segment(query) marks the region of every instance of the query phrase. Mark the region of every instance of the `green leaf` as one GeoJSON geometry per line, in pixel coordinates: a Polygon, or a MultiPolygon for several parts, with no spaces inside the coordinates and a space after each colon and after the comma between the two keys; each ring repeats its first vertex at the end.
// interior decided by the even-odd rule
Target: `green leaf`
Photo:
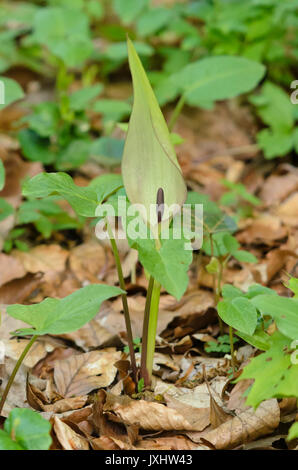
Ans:
{"type": "Polygon", "coordinates": [[[297,397],[298,369],[298,365],[293,363],[291,359],[291,354],[287,351],[291,351],[291,340],[277,331],[271,337],[271,346],[269,350],[252,359],[248,365],[244,367],[242,374],[236,381],[237,382],[243,379],[255,379],[247,399],[247,405],[256,407],[264,400],[272,398],[297,397]]]}
{"type": "Polygon", "coordinates": [[[22,152],[26,158],[32,161],[39,161],[46,165],[50,164],[54,162],[57,156],[55,152],[51,150],[49,140],[46,138],[41,138],[37,133],[32,130],[28,129],[24,129],[19,132],[18,136],[22,152]]]}
{"type": "Polygon", "coordinates": [[[240,197],[246,201],[254,205],[259,205],[261,201],[260,200],[260,199],[248,192],[246,188],[243,184],[239,183],[235,183],[225,179],[221,180],[221,182],[226,187],[232,191],[236,193],[236,195],[240,197]]]}
{"type": "Polygon", "coordinates": [[[202,247],[205,252],[209,255],[213,255],[217,257],[225,256],[229,254],[233,254],[237,252],[238,247],[240,246],[238,242],[235,237],[230,234],[226,232],[217,232],[212,235],[213,245],[213,254],[212,251],[212,244],[209,236],[205,238],[202,247]]]}
{"type": "Polygon", "coordinates": [[[142,14],[138,20],[137,25],[137,29],[140,36],[144,37],[149,36],[155,33],[161,29],[169,23],[173,16],[173,10],[166,8],[159,7],[161,8],[153,8],[149,10],[142,14]]]}
{"type": "Polygon", "coordinates": [[[237,230],[237,226],[235,222],[231,217],[226,215],[218,206],[216,203],[210,200],[209,196],[192,191],[189,191],[187,197],[186,204],[202,204],[203,206],[204,229],[208,234],[220,232],[229,232],[233,233],[237,230]]]}
{"type": "Polygon", "coordinates": [[[255,104],[258,108],[258,113],[264,123],[271,127],[275,134],[283,134],[291,131],[294,125],[294,106],[291,101],[287,92],[277,85],[267,81],[263,86],[259,95],[251,97],[251,102],[255,104]]]}
{"type": "Polygon", "coordinates": [[[178,73],[173,76],[174,81],[180,86],[188,104],[193,105],[204,105],[209,104],[217,100],[221,100],[231,98],[247,92],[253,89],[263,77],[265,72],[265,67],[258,63],[242,57],[222,56],[205,58],[188,65],[178,73]]]}
{"type": "Polygon", "coordinates": [[[49,137],[54,134],[56,134],[60,121],[60,117],[58,105],[53,102],[44,102],[34,107],[34,112],[28,116],[23,119],[27,122],[31,130],[35,131],[40,137],[49,137]]]}
{"type": "Polygon", "coordinates": [[[279,296],[265,295],[260,295],[252,299],[252,303],[258,308],[263,315],[270,315],[274,319],[279,330],[286,336],[293,339],[298,339],[298,300],[296,299],[283,297],[279,296]]]}
{"type": "Polygon", "coordinates": [[[269,288],[259,284],[251,284],[253,285],[249,286],[247,293],[245,295],[247,298],[252,299],[252,298],[263,294],[272,295],[277,295],[276,291],[273,290],[269,288]]]}
{"type": "Polygon", "coordinates": [[[287,439],[289,441],[298,438],[298,422],[295,422],[291,427],[289,431],[287,439]]]}
{"type": "MultiPolygon", "coordinates": [[[[128,55],[126,42],[116,42],[118,43],[111,44],[105,49],[104,56],[112,61],[122,61],[126,60],[128,55]]],[[[154,48],[147,44],[140,42],[136,42],[134,43],[137,53],[142,56],[149,57],[154,54],[154,48]]]]}
{"type": "Polygon", "coordinates": [[[103,90],[103,85],[101,84],[97,84],[95,85],[86,87],[76,91],[69,95],[69,105],[72,110],[77,111],[85,110],[89,103],[97,97],[103,90]]]}
{"type": "Polygon", "coordinates": [[[244,296],[244,294],[240,289],[235,287],[235,286],[229,284],[225,284],[222,288],[222,295],[225,300],[229,300],[240,296],[244,296]]]}
{"type": "Polygon", "coordinates": [[[24,97],[24,93],[20,85],[15,81],[9,78],[4,77],[0,77],[0,110],[4,109],[6,107],[16,101],[23,98],[24,97]]]}
{"type": "Polygon", "coordinates": [[[220,264],[218,258],[214,257],[213,257],[209,263],[205,266],[205,268],[208,273],[213,274],[219,273],[220,269],[220,264]]]}
{"type": "Polygon", "coordinates": [[[32,325],[33,329],[30,328],[18,330],[15,334],[19,336],[30,334],[37,335],[52,334],[56,335],[74,331],[78,329],[88,322],[98,313],[100,306],[103,301],[122,293],[123,291],[119,288],[102,284],[96,284],[94,285],[89,285],[78,290],[63,299],[48,298],[38,304],[28,305],[12,305],[7,307],[7,314],[13,317],[32,325]]]}
{"type": "Polygon", "coordinates": [[[271,337],[262,330],[260,329],[261,330],[256,330],[254,334],[253,335],[249,335],[245,333],[237,331],[235,331],[235,334],[251,345],[258,349],[266,351],[270,348],[271,341],[271,337]]]}
{"type": "Polygon", "coordinates": [[[230,300],[224,300],[218,303],[217,309],[219,315],[224,322],[231,326],[235,329],[248,334],[253,335],[257,325],[257,313],[256,309],[252,303],[247,299],[243,297],[236,297],[230,300]]]}
{"type": "Polygon", "coordinates": [[[23,195],[35,198],[42,198],[54,194],[58,194],[67,200],[73,208],[79,215],[87,217],[95,217],[97,208],[99,204],[118,188],[122,185],[122,180],[120,175],[112,175],[106,174],[96,178],[86,187],[81,187],[76,185],[68,174],[61,172],[56,173],[42,173],[37,175],[24,183],[23,188],[23,195]]]}
{"type": "Polygon", "coordinates": [[[11,411],[4,424],[4,430],[0,432],[0,450],[48,450],[51,444],[52,440],[50,436],[50,431],[51,427],[50,423],[39,414],[27,408],[16,408],[11,411]]]}
{"type": "Polygon", "coordinates": [[[298,298],[298,278],[291,277],[288,282],[287,286],[294,294],[294,298],[298,298]]]}
{"type": "Polygon", "coordinates": [[[146,6],[148,5],[149,1],[147,0],[125,0],[125,2],[122,0],[113,0],[113,7],[115,11],[121,20],[124,24],[128,24],[132,23],[146,6]]]}
{"type": "Polygon", "coordinates": [[[155,241],[149,238],[145,239],[138,238],[137,240],[129,240],[131,247],[137,249],[139,254],[139,259],[145,270],[155,278],[166,290],[170,294],[179,300],[186,290],[189,280],[187,273],[190,264],[192,260],[192,251],[184,249],[185,239],[169,239],[161,240],[161,247],[158,251],[155,246],[155,241]]]}
{"type": "Polygon", "coordinates": [[[59,170],[68,170],[72,168],[76,168],[82,165],[89,157],[91,142],[87,140],[79,139],[73,139],[67,146],[61,150],[57,156],[56,167],[59,170]]]}
{"type": "MultiPolygon", "coordinates": [[[[134,102],[125,144],[122,162],[122,172],[125,189],[131,204],[142,204],[144,208],[143,216],[153,227],[157,222],[156,212],[150,215],[150,208],[156,204],[157,191],[162,188],[164,192],[164,202],[169,208],[173,205],[181,206],[187,198],[186,186],[175,153],[167,126],[142,65],[131,41],[128,40],[129,63],[133,80],[134,96],[134,102]]],[[[173,212],[170,208],[167,218],[177,212],[177,206],[173,212]]]]}
{"type": "Polygon", "coordinates": [[[241,262],[252,263],[257,263],[258,261],[258,259],[251,253],[245,250],[238,250],[234,252],[233,253],[234,258],[241,262]]]}
{"type": "Polygon", "coordinates": [[[293,133],[284,133],[272,131],[269,129],[264,129],[257,133],[257,141],[259,146],[264,152],[265,157],[268,159],[279,157],[285,155],[290,152],[294,144],[293,137],[293,133]]]}
{"type": "Polygon", "coordinates": [[[0,198],[0,221],[4,220],[5,218],[14,213],[14,208],[9,203],[8,204],[4,198],[0,198]]]}
{"type": "Polygon", "coordinates": [[[101,138],[94,140],[90,148],[90,156],[102,165],[109,167],[117,166],[121,164],[121,162],[124,146],[124,140],[122,140],[110,137],[101,137],[101,138]]]}
{"type": "Polygon", "coordinates": [[[127,103],[123,101],[114,99],[101,99],[94,103],[93,107],[93,111],[100,113],[104,115],[106,119],[116,121],[120,120],[125,117],[128,116],[131,110],[131,106],[127,103]]]}
{"type": "Polygon", "coordinates": [[[34,31],[32,40],[47,47],[53,54],[61,59],[69,67],[76,67],[82,65],[84,61],[89,58],[93,50],[93,46],[89,29],[88,18],[81,10],[72,8],[62,7],[46,7],[38,10],[34,18],[34,31]]]}

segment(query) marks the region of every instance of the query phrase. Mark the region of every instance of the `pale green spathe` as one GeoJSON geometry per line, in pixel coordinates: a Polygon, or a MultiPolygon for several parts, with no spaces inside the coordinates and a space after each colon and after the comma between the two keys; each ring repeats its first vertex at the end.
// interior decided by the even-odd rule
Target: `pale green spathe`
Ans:
{"type": "MultiPolygon", "coordinates": [[[[140,60],[131,41],[128,38],[128,58],[133,81],[134,101],[125,144],[122,163],[122,173],[125,189],[131,204],[141,204],[145,207],[144,219],[152,225],[156,225],[156,212],[152,211],[150,219],[150,206],[156,204],[157,189],[162,188],[164,192],[164,203],[169,206],[175,204],[181,206],[186,199],[187,191],[166,123],[140,60]]],[[[170,212],[170,216],[178,210],[170,212]]]]}

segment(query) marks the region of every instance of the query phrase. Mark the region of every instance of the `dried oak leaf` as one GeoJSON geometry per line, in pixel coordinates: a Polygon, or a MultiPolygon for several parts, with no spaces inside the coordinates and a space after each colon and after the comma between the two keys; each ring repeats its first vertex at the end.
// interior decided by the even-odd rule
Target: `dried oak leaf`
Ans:
{"type": "Polygon", "coordinates": [[[271,399],[263,402],[255,411],[251,408],[242,412],[237,416],[230,420],[222,424],[215,429],[205,434],[202,440],[209,443],[217,449],[230,449],[247,442],[255,440],[262,436],[270,434],[276,429],[280,421],[280,412],[277,400],[275,399],[271,399]]]}
{"type": "Polygon", "coordinates": [[[111,348],[110,350],[100,351],[94,351],[78,355],[74,355],[66,359],[56,361],[54,369],[54,380],[59,394],[64,397],[69,397],[86,395],[92,390],[108,386],[112,383],[118,370],[114,367],[114,363],[120,359],[121,353],[111,348]]]}

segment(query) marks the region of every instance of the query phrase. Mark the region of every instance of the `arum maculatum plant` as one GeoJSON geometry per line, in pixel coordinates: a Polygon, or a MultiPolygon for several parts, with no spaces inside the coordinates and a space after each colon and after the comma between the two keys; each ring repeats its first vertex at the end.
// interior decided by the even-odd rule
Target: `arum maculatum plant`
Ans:
{"type": "Polygon", "coordinates": [[[192,259],[192,251],[189,243],[192,238],[185,229],[180,236],[174,236],[174,219],[181,225],[180,211],[187,195],[187,190],[170,137],[167,126],[140,60],[131,41],[128,39],[128,54],[133,83],[134,95],[133,107],[126,138],[122,163],[122,176],[115,174],[105,174],[93,179],[87,187],[79,187],[73,181],[70,175],[63,173],[42,173],[25,182],[22,193],[28,198],[43,198],[53,194],[63,197],[79,215],[87,218],[100,216],[102,228],[106,227],[114,255],[117,269],[125,319],[132,375],[137,386],[139,380],[148,387],[151,382],[161,287],[179,300],[186,290],[188,283],[187,271],[192,259]],[[122,222],[130,246],[138,251],[138,258],[149,278],[144,315],[141,355],[141,367],[137,368],[134,348],[133,337],[124,278],[117,246],[116,233],[112,226],[108,214],[97,210],[114,207],[114,216],[123,216],[118,212],[120,196],[126,200],[126,210],[122,222]],[[132,237],[129,227],[132,220],[132,209],[137,208],[137,217],[138,229],[132,237]]]}
{"type": "MultiPolygon", "coordinates": [[[[167,126],[141,62],[131,41],[128,38],[128,58],[133,81],[134,101],[126,138],[122,163],[122,174],[125,190],[131,204],[137,204],[140,209],[140,214],[151,231],[155,242],[149,251],[148,255],[154,257],[161,257],[160,252],[165,248],[160,239],[162,224],[175,215],[186,199],[187,195],[187,189],[177,159],[167,126]],[[165,214],[164,207],[170,208],[165,214]],[[155,207],[156,211],[151,209],[155,207]]],[[[152,371],[161,284],[162,279],[150,270],[145,260],[145,266],[150,274],[144,317],[142,341],[141,376],[147,386],[149,384],[152,371]]],[[[139,252],[141,261],[144,244],[139,240],[135,244],[139,252]]],[[[170,268],[169,264],[166,268],[170,268]]]]}

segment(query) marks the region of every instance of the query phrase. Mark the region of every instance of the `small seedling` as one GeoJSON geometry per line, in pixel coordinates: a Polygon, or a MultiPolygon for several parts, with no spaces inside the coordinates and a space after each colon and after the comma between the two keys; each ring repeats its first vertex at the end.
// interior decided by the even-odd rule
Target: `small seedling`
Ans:
{"type": "MultiPolygon", "coordinates": [[[[210,341],[206,342],[204,350],[209,353],[221,353],[226,354],[231,352],[230,341],[229,335],[223,335],[218,337],[216,341],[210,341]]],[[[237,342],[237,338],[233,338],[233,343],[237,342]]]]}

